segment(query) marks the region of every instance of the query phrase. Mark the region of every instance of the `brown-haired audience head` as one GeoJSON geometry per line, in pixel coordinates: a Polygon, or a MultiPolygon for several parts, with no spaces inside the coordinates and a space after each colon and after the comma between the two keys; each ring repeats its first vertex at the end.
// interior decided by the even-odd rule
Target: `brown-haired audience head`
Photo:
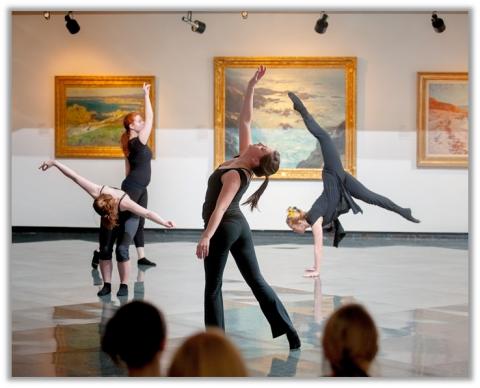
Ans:
{"type": "Polygon", "coordinates": [[[265,190],[269,182],[269,177],[277,172],[280,166],[280,153],[277,151],[266,146],[261,143],[251,144],[246,152],[246,156],[252,160],[253,167],[252,168],[253,173],[258,177],[265,177],[264,181],[257,191],[250,196],[243,204],[250,204],[251,210],[257,207],[259,199],[265,190]]]}
{"type": "Polygon", "coordinates": [[[376,355],[378,350],[378,334],[376,326],[372,318],[365,308],[358,304],[348,304],[338,309],[330,316],[324,329],[322,343],[324,355],[328,360],[332,370],[333,376],[342,377],[367,377],[369,367],[376,355]]]}
{"type": "Polygon", "coordinates": [[[110,230],[117,226],[118,222],[118,204],[116,199],[112,195],[108,194],[101,194],[93,201],[93,207],[96,212],[101,216],[101,222],[106,228],[110,230]]]}
{"type": "Polygon", "coordinates": [[[142,370],[155,363],[159,370],[159,364],[160,356],[165,347],[166,341],[166,324],[163,314],[156,307],[149,303],[141,301],[132,301],[120,307],[108,322],[101,340],[101,349],[110,356],[114,362],[120,365],[124,362],[128,368],[131,375],[133,371],[142,370]]]}
{"type": "Polygon", "coordinates": [[[226,336],[223,331],[215,328],[209,328],[204,332],[198,333],[190,337],[179,347],[174,355],[168,372],[168,376],[173,377],[247,377],[247,371],[242,357],[239,351],[236,347],[226,336]]]}
{"type": "Polygon", "coordinates": [[[306,219],[306,213],[300,209],[294,206],[292,206],[287,209],[287,214],[286,223],[294,232],[299,233],[304,233],[306,229],[310,227],[310,226],[306,219]]]}
{"type": "Polygon", "coordinates": [[[128,144],[130,137],[130,131],[139,132],[144,128],[145,124],[144,120],[140,113],[136,112],[131,112],[124,117],[123,123],[125,130],[121,137],[121,144],[124,155],[128,158],[129,153],[128,144]]]}

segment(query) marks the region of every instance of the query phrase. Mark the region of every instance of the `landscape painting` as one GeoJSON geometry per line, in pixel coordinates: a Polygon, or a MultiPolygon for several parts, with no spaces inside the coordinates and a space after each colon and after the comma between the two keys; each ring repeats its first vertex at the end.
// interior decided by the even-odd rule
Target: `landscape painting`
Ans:
{"type": "Polygon", "coordinates": [[[443,167],[468,167],[469,127],[469,106],[468,73],[418,73],[418,137],[417,162],[418,166],[443,167]]]}
{"type": "Polygon", "coordinates": [[[244,92],[247,84],[258,66],[263,65],[267,68],[265,75],[255,88],[252,124],[252,143],[261,142],[279,151],[281,156],[280,171],[271,178],[280,179],[320,179],[323,165],[323,159],[318,140],[306,128],[301,116],[293,108],[287,92],[292,91],[300,97],[314,118],[331,136],[339,151],[346,169],[355,175],[355,58],[245,58],[232,57],[215,59],[215,92],[216,98],[215,117],[215,164],[218,165],[238,154],[239,147],[238,132],[238,120],[242,105],[244,92]]]}
{"type": "MultiPolygon", "coordinates": [[[[138,112],[144,117],[144,92],[142,87],[144,82],[151,84],[150,93],[150,98],[154,107],[154,88],[155,78],[151,76],[121,76],[113,77],[77,76],[73,77],[59,76],[55,78],[56,84],[56,98],[55,153],[56,157],[114,158],[124,157],[120,145],[120,137],[124,131],[123,118],[130,112],[138,112]]],[[[154,130],[149,140],[149,145],[154,156],[154,130]]]]}

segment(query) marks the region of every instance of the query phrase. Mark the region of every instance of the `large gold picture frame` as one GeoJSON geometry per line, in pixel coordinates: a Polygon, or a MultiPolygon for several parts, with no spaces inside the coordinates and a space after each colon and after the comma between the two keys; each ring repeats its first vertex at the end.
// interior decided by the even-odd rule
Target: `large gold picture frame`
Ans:
{"type": "Polygon", "coordinates": [[[417,167],[468,167],[469,110],[468,89],[468,72],[417,72],[417,167]]]}
{"type": "MultiPolygon", "coordinates": [[[[127,113],[135,111],[140,113],[144,118],[144,98],[143,83],[150,83],[150,97],[153,109],[155,112],[155,76],[55,76],[55,158],[124,158],[119,139],[124,131],[123,119],[127,113]]],[[[148,143],[154,158],[155,156],[155,122],[148,143]]]]}
{"type": "Polygon", "coordinates": [[[255,89],[252,128],[252,139],[254,143],[259,141],[278,150],[281,155],[281,163],[279,171],[270,178],[276,179],[299,180],[321,179],[323,160],[318,142],[307,130],[299,114],[293,110],[292,104],[287,95],[288,90],[297,93],[318,123],[329,132],[337,146],[341,155],[345,170],[356,176],[356,57],[214,57],[214,169],[238,151],[238,118],[245,88],[248,81],[260,65],[266,66],[267,72],[255,89]]]}

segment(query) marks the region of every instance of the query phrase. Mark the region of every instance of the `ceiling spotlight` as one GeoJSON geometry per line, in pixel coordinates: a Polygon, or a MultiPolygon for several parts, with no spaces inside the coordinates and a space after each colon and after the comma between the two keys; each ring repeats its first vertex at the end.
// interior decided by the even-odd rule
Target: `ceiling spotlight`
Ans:
{"type": "Polygon", "coordinates": [[[71,34],[75,34],[79,32],[80,28],[80,27],[78,23],[73,17],[73,12],[71,11],[69,11],[65,17],[66,25],[66,27],[71,34]]]}
{"type": "Polygon", "coordinates": [[[328,25],[328,21],[327,23],[328,16],[327,14],[323,12],[321,18],[317,20],[315,27],[316,28],[314,28],[317,33],[322,34],[326,32],[328,25]]]}
{"type": "Polygon", "coordinates": [[[244,20],[248,18],[248,11],[243,11],[242,10],[241,15],[244,20]]]}
{"type": "Polygon", "coordinates": [[[186,22],[187,23],[191,26],[191,30],[200,34],[204,32],[206,28],[206,24],[198,20],[192,21],[192,13],[190,10],[187,15],[187,17],[182,17],[182,21],[186,22]]]}
{"type": "Polygon", "coordinates": [[[431,20],[434,31],[438,33],[443,33],[441,32],[445,31],[446,27],[444,22],[443,19],[439,18],[438,17],[435,11],[434,13],[433,11],[431,20]]]}
{"type": "Polygon", "coordinates": [[[51,15],[49,11],[44,11],[43,14],[44,19],[46,20],[50,20],[50,17],[51,15]]]}

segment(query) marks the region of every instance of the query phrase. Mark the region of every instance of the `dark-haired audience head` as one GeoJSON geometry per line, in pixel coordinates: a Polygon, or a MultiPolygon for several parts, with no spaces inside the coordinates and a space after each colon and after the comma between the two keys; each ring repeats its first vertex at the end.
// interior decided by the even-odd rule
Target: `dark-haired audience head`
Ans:
{"type": "Polygon", "coordinates": [[[201,332],[191,336],[179,347],[174,355],[168,372],[168,376],[173,377],[247,377],[247,371],[243,359],[240,353],[236,347],[225,335],[223,331],[215,328],[208,328],[206,332],[201,332]]]}
{"type": "Polygon", "coordinates": [[[376,326],[372,318],[363,306],[356,304],[348,304],[335,311],[329,318],[325,327],[323,335],[322,343],[324,355],[329,362],[332,370],[333,376],[340,377],[369,377],[368,370],[378,351],[378,334],[376,326]]]}
{"type": "Polygon", "coordinates": [[[166,327],[165,320],[162,313],[154,306],[148,303],[141,301],[132,301],[120,307],[106,325],[104,334],[101,343],[102,350],[110,356],[114,362],[120,365],[124,364],[128,367],[130,375],[142,375],[141,371],[146,369],[151,366],[159,368],[159,362],[161,354],[165,347],[166,341],[166,327]]]}
{"type": "Polygon", "coordinates": [[[248,198],[243,204],[250,204],[251,210],[257,207],[259,199],[265,190],[269,182],[269,177],[277,172],[280,166],[280,154],[279,152],[260,143],[255,144],[251,144],[247,150],[246,154],[252,161],[252,172],[258,177],[265,177],[264,181],[257,191],[248,198]]]}
{"type": "Polygon", "coordinates": [[[112,195],[108,194],[101,194],[93,201],[93,207],[96,212],[101,216],[101,221],[104,226],[108,229],[113,229],[118,223],[118,216],[117,201],[112,195]]]}

